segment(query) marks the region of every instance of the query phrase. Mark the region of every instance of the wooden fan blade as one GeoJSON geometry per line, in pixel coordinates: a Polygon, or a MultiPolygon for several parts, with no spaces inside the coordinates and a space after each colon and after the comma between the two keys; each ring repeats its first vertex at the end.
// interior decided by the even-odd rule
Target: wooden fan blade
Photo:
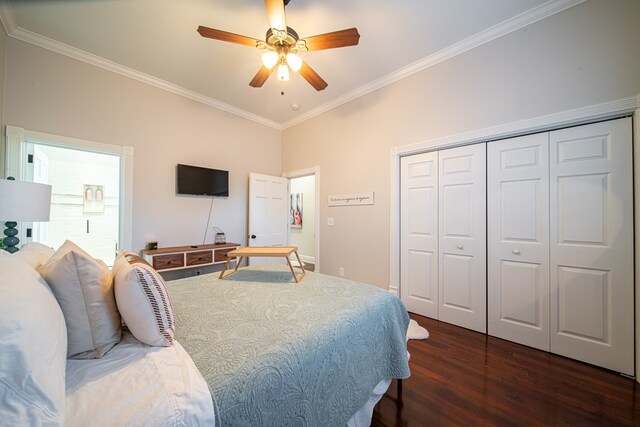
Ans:
{"type": "Polygon", "coordinates": [[[308,37],[303,40],[308,50],[313,51],[336,48],[351,46],[358,44],[360,36],[356,28],[352,28],[308,37]]]}
{"type": "Polygon", "coordinates": [[[276,67],[273,67],[270,69],[264,66],[262,66],[253,78],[249,84],[251,86],[257,88],[262,87],[263,85],[276,67]]]}
{"type": "Polygon", "coordinates": [[[256,47],[259,40],[244,36],[220,30],[209,28],[210,27],[199,26],[197,30],[203,38],[204,37],[214,39],[222,41],[240,44],[248,46],[256,47]]]}
{"type": "Polygon", "coordinates": [[[328,85],[307,63],[303,61],[300,70],[297,72],[318,91],[324,90],[328,85]]]}
{"type": "Polygon", "coordinates": [[[286,36],[287,30],[285,15],[285,11],[284,4],[283,0],[265,0],[265,5],[270,25],[276,35],[276,31],[280,32],[284,32],[284,36],[286,36]]]}

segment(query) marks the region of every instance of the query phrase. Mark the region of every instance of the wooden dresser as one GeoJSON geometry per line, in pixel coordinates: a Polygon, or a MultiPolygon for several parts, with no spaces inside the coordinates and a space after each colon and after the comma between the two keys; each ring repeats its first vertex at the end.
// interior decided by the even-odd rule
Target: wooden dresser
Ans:
{"type": "Polygon", "coordinates": [[[155,270],[162,271],[176,270],[218,264],[224,264],[227,259],[226,253],[240,247],[240,244],[234,243],[225,243],[223,244],[215,244],[171,247],[161,248],[150,250],[143,250],[142,255],[146,261],[150,263],[155,270]]]}

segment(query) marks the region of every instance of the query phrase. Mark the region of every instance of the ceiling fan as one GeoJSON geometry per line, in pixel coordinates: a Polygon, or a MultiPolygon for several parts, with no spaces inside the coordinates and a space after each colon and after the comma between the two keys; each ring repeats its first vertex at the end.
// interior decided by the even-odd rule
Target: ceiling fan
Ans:
{"type": "Polygon", "coordinates": [[[360,36],[356,28],[352,28],[313,36],[301,40],[295,30],[286,25],[284,7],[291,0],[265,0],[265,4],[269,21],[271,27],[266,33],[265,41],[199,25],[197,31],[203,37],[255,47],[265,51],[262,56],[263,65],[250,82],[250,86],[258,88],[262,86],[278,65],[278,79],[284,81],[289,80],[289,69],[297,72],[318,91],[324,90],[328,85],[309,65],[300,58],[299,53],[357,45],[359,41],[360,36]]]}

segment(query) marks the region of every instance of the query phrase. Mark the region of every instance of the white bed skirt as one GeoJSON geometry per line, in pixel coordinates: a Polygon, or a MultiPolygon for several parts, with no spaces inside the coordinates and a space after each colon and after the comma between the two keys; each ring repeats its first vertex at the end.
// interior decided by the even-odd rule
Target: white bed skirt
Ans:
{"type": "Polygon", "coordinates": [[[348,427],[367,427],[371,425],[373,410],[375,406],[386,392],[390,385],[392,380],[390,379],[386,379],[379,382],[374,389],[369,399],[362,408],[357,411],[347,424],[348,427]]]}

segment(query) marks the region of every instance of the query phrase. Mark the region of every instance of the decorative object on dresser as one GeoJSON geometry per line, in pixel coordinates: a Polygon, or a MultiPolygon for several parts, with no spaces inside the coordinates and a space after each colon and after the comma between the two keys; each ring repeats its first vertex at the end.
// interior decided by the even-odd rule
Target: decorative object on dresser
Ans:
{"type": "Polygon", "coordinates": [[[225,243],[223,244],[213,244],[160,248],[152,250],[143,250],[142,253],[143,258],[152,265],[155,270],[162,271],[176,270],[181,269],[218,264],[224,264],[227,260],[227,253],[239,247],[241,244],[233,243],[225,243]]]}
{"type": "Polygon", "coordinates": [[[213,229],[215,233],[215,238],[214,243],[218,244],[222,244],[226,243],[226,236],[224,232],[220,228],[216,227],[213,228],[213,229]]]}
{"type": "Polygon", "coordinates": [[[17,246],[19,242],[17,235],[16,221],[23,221],[27,222],[40,221],[49,221],[50,214],[51,194],[51,185],[28,182],[16,181],[11,177],[5,180],[0,180],[0,220],[4,220],[7,228],[4,230],[5,237],[3,241],[6,251],[13,253],[19,250],[17,246]]]}

